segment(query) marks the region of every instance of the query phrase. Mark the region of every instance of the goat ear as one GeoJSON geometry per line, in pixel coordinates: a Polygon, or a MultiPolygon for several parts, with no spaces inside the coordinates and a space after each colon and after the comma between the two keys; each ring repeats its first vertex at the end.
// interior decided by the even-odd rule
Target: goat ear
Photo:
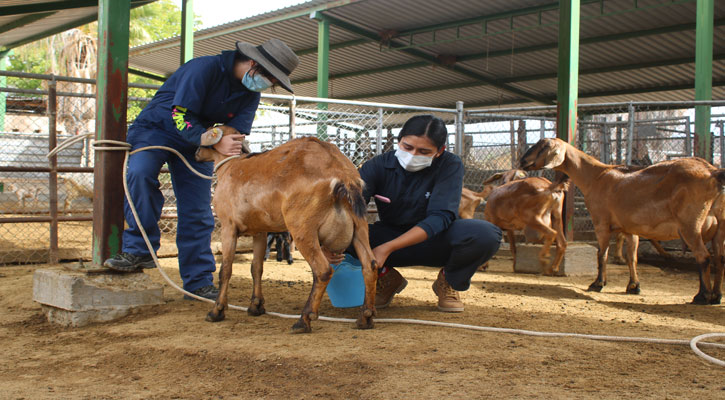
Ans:
{"type": "Polygon", "coordinates": [[[546,164],[542,167],[545,169],[551,169],[557,167],[563,163],[566,155],[566,150],[565,146],[558,142],[553,141],[548,145],[552,147],[546,156],[546,164]]]}
{"type": "Polygon", "coordinates": [[[196,152],[195,155],[195,159],[197,162],[201,162],[214,161],[213,153],[215,150],[209,148],[203,147],[199,147],[196,152]]]}

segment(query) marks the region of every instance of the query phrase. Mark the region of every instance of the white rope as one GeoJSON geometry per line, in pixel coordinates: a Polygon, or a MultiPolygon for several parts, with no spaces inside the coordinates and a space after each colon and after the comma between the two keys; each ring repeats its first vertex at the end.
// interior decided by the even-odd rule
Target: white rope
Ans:
{"type": "MultiPolygon", "coordinates": [[[[604,341],[645,343],[677,345],[689,345],[696,355],[710,362],[725,367],[725,362],[702,352],[696,345],[700,345],[718,348],[725,348],[725,344],[706,342],[701,342],[701,340],[712,337],[725,337],[725,333],[709,333],[701,335],[689,340],[685,339],[671,339],[599,335],[558,332],[537,331],[521,329],[491,327],[425,320],[398,318],[380,318],[373,321],[380,323],[398,323],[464,329],[479,331],[524,335],[538,337],[562,337],[604,341]]],[[[129,152],[130,147],[128,143],[115,141],[99,140],[93,144],[112,144],[112,147],[95,147],[96,150],[105,150],[126,151],[123,168],[123,185],[128,202],[134,218],[159,272],[170,286],[188,296],[214,305],[215,301],[196,295],[185,290],[172,281],[162,268],[138,216],[137,212],[130,196],[126,179],[128,159],[130,154],[150,149],[160,149],[170,151],[179,156],[186,165],[196,174],[206,179],[212,179],[195,171],[181,154],[172,148],[161,146],[148,146],[129,152]]],[[[322,321],[335,322],[354,323],[355,319],[320,316],[318,319],[322,321]]],[[[267,315],[288,319],[296,319],[300,316],[267,311],[267,315]]],[[[246,307],[229,304],[227,308],[242,311],[247,311],[246,307]]],[[[225,162],[239,155],[222,160],[225,162]]],[[[53,150],[57,153],[57,148],[53,150]]]]}

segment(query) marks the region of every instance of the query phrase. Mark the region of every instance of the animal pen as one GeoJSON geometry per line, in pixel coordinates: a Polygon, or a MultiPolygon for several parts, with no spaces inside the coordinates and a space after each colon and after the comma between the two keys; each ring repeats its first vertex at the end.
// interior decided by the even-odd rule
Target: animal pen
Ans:
{"type": "MultiPolygon", "coordinates": [[[[93,175],[94,153],[88,135],[95,131],[95,81],[86,79],[0,71],[0,76],[29,81],[40,81],[40,89],[20,89],[5,85],[0,88],[0,104],[7,105],[0,115],[0,264],[16,264],[86,260],[91,258],[93,175]],[[60,142],[80,135],[85,137],[49,160],[45,155],[60,142]]],[[[448,149],[461,157],[466,169],[463,186],[480,192],[484,180],[495,173],[514,168],[519,157],[538,139],[555,137],[556,106],[466,110],[462,101],[451,109],[264,94],[249,140],[252,151],[266,151],[294,137],[315,136],[333,143],[358,166],[375,155],[394,149],[398,132],[403,123],[414,114],[431,113],[445,120],[449,129],[448,149]]],[[[697,104],[725,108],[725,101],[704,102],[646,102],[583,104],[578,105],[578,134],[573,145],[605,163],[643,166],[675,158],[692,156],[695,147],[694,108],[697,104]]],[[[161,219],[162,245],[159,255],[175,254],[175,199],[167,169],[160,177],[160,188],[166,200],[161,219]]],[[[725,114],[714,107],[710,123],[712,163],[725,168],[725,114]]],[[[575,240],[592,240],[593,227],[582,198],[575,194],[572,229],[575,240]]],[[[129,84],[128,123],[142,109],[158,86],[129,84]]]]}

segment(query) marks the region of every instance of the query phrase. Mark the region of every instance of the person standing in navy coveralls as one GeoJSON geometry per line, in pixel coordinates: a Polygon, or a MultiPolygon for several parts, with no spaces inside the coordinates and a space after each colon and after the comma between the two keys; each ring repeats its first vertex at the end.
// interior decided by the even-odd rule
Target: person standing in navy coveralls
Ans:
{"type": "MultiPolygon", "coordinates": [[[[364,196],[367,203],[374,195],[380,221],[369,226],[370,245],[380,268],[376,291],[376,308],[384,308],[390,304],[394,296],[406,287],[407,282],[394,267],[417,266],[432,266],[441,268],[432,289],[438,298],[438,309],[447,312],[461,312],[464,308],[458,292],[469,289],[471,278],[477,269],[497,252],[502,238],[501,230],[493,224],[482,220],[458,218],[464,170],[460,157],[444,150],[448,132],[442,119],[431,115],[414,116],[406,122],[399,133],[397,150],[381,154],[364,163],[359,172],[365,183],[364,196]]],[[[340,263],[342,255],[326,253],[331,263],[340,263]]],[[[354,248],[346,251],[354,254],[354,248]]]]}
{"type": "MultiPolygon", "coordinates": [[[[220,153],[230,156],[241,154],[243,136],[250,133],[262,91],[277,84],[292,93],[289,76],[298,64],[298,58],[288,46],[278,39],[272,39],[259,46],[237,41],[235,51],[224,51],[219,55],[198,57],[184,64],[165,82],[128,130],[127,141],[133,149],[154,145],[171,147],[180,152],[195,169],[206,175],[212,175],[213,162],[196,162],[194,155],[199,146],[212,146],[220,153]],[[235,128],[240,134],[222,136],[211,129],[215,124],[222,124],[235,128]]],[[[164,200],[158,177],[164,163],[168,164],[177,204],[178,223],[176,239],[180,272],[185,290],[206,298],[216,299],[219,290],[213,284],[213,273],[216,269],[215,260],[210,247],[214,221],[211,209],[211,181],[197,176],[190,171],[177,156],[168,151],[153,149],[130,155],[127,175],[129,190],[144,229],[147,233],[155,251],[159,249],[160,233],[158,225],[164,200]]],[[[129,272],[155,265],[126,201],[124,209],[128,229],[123,231],[123,252],[104,262],[104,266],[118,271],[129,272]]]]}

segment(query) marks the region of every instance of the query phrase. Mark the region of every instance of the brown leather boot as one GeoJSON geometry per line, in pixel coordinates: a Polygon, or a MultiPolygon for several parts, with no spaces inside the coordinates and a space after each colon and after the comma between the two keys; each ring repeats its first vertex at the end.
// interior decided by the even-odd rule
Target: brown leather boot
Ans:
{"type": "Polygon", "coordinates": [[[379,309],[388,307],[388,306],[392,301],[395,294],[399,293],[406,287],[408,283],[398,271],[392,268],[388,267],[388,271],[383,276],[379,276],[377,282],[376,286],[375,307],[379,309]]]}
{"type": "Polygon", "coordinates": [[[460,312],[464,311],[464,306],[460,298],[459,292],[453,289],[452,288],[445,279],[443,269],[441,269],[435,282],[433,283],[432,288],[434,292],[438,297],[438,310],[446,312],[460,312]]]}

